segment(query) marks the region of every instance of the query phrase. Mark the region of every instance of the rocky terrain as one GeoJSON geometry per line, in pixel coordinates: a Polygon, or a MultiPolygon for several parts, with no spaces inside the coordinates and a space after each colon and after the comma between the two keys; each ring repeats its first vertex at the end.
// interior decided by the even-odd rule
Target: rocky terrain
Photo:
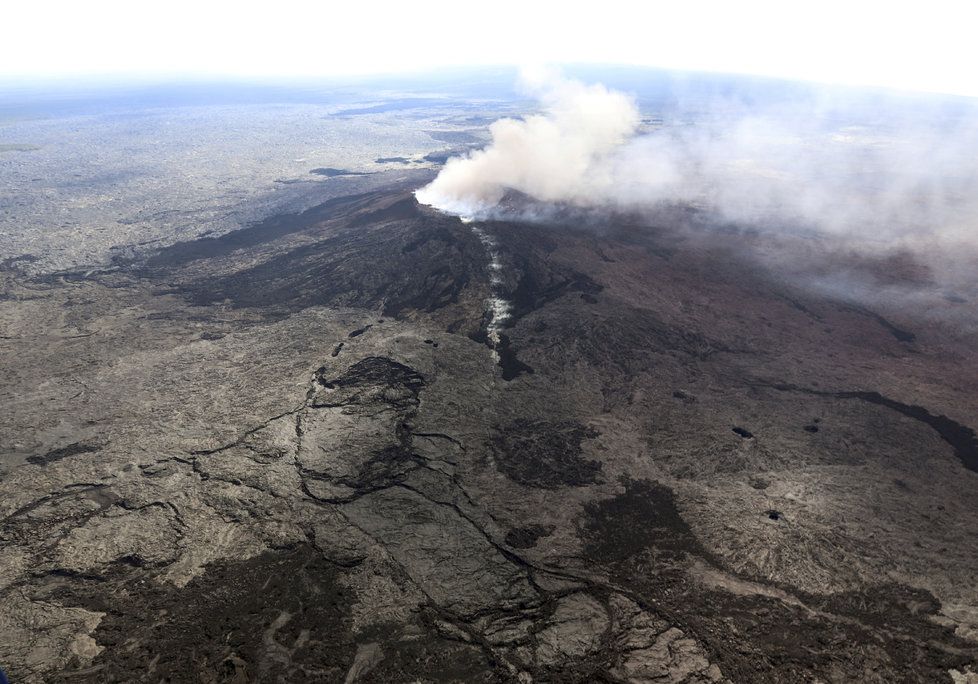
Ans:
{"type": "MultiPolygon", "coordinates": [[[[454,98],[435,98],[419,102],[368,94],[327,97],[323,102],[187,104],[117,99],[95,104],[80,102],[72,107],[35,103],[16,108],[0,83],[0,260],[11,259],[23,270],[36,273],[94,267],[182,241],[226,233],[272,215],[310,208],[331,197],[386,187],[395,179],[412,178],[420,184],[430,177],[433,158],[439,159],[479,141],[486,125],[467,121],[471,106],[454,98]]],[[[481,104],[479,112],[507,111],[508,103],[481,104]]]]}
{"type": "Polygon", "coordinates": [[[899,308],[872,310],[812,293],[743,254],[738,236],[720,233],[705,241],[679,212],[662,221],[612,215],[599,222],[463,222],[417,204],[411,177],[215,237],[203,237],[117,260],[112,268],[30,274],[6,264],[0,294],[2,388],[0,517],[0,662],[18,682],[159,682],[329,681],[344,682],[978,682],[978,404],[978,339],[966,328],[921,321],[899,308]],[[507,302],[507,318],[494,318],[493,297],[507,302]]]}

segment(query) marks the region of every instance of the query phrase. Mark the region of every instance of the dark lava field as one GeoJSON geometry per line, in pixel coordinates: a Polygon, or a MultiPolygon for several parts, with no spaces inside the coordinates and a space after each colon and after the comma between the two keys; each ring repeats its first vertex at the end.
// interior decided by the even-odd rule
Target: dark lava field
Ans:
{"type": "Polygon", "coordinates": [[[204,237],[117,259],[111,267],[32,275],[7,262],[0,273],[4,465],[0,487],[0,662],[15,682],[978,682],[978,337],[895,307],[869,307],[827,296],[750,257],[739,234],[701,231],[694,211],[674,211],[655,216],[558,214],[553,220],[464,222],[416,203],[412,177],[213,237],[204,237]],[[507,304],[509,317],[493,316],[493,299],[507,304]]]}

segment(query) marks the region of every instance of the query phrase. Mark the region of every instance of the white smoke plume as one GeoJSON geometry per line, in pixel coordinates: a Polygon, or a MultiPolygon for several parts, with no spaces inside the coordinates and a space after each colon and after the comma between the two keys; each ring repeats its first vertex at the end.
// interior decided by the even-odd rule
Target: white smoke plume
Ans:
{"type": "MultiPolygon", "coordinates": [[[[935,273],[941,287],[967,288],[978,294],[978,103],[970,100],[817,90],[804,97],[742,102],[728,98],[705,98],[670,118],[650,110],[644,123],[634,98],[599,85],[589,85],[552,75],[524,78],[542,110],[522,119],[500,119],[489,128],[493,139],[486,148],[449,161],[434,181],[417,192],[418,201],[462,216],[493,217],[508,190],[518,191],[540,202],[641,212],[664,204],[692,206],[722,222],[775,234],[817,239],[821,249],[875,257],[906,253],[935,273]]],[[[782,261],[804,262],[804,255],[781,255],[782,261]]]]}
{"type": "Polygon", "coordinates": [[[544,72],[523,72],[522,79],[524,88],[539,99],[544,113],[531,115],[521,120],[509,118],[500,119],[489,127],[493,142],[484,149],[472,152],[467,157],[450,159],[434,182],[417,192],[418,201],[454,213],[466,215],[480,213],[495,205],[509,189],[517,190],[545,202],[565,201],[594,195],[596,187],[606,188],[613,180],[607,176],[607,157],[633,136],[640,121],[638,109],[631,97],[598,85],[588,85],[544,72]]]}
{"type": "Polygon", "coordinates": [[[868,103],[829,99],[744,107],[720,100],[702,104],[699,119],[642,129],[640,113],[633,98],[600,85],[588,85],[547,72],[523,72],[523,87],[538,98],[542,112],[520,119],[504,118],[490,125],[492,141],[486,148],[449,160],[436,179],[417,193],[420,202],[457,214],[489,213],[510,189],[544,202],[640,208],[662,202],[692,203],[718,211],[730,221],[774,221],[840,234],[860,232],[866,237],[891,238],[902,233],[941,232],[940,238],[974,237],[974,218],[978,213],[978,124],[976,103],[966,103],[963,114],[951,116],[939,105],[920,100],[885,99],[869,104],[879,109],[876,125],[852,119],[853,110],[868,103]]]}

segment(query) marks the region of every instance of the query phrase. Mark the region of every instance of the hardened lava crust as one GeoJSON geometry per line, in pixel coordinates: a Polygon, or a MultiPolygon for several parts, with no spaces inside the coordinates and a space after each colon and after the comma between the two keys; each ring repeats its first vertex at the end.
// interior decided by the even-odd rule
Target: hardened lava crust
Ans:
{"type": "Polygon", "coordinates": [[[656,221],[617,216],[465,222],[420,205],[404,184],[343,196],[221,236],[182,242],[99,269],[33,275],[6,264],[0,292],[3,469],[0,490],[0,660],[17,682],[852,682],[973,682],[978,664],[978,344],[968,328],[925,321],[897,305],[871,309],[802,288],[750,258],[733,234],[696,235],[680,211],[656,221]]]}

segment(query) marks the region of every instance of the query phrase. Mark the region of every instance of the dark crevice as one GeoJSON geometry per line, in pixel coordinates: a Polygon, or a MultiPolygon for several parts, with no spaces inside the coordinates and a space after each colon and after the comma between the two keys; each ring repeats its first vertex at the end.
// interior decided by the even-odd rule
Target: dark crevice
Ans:
{"type": "Polygon", "coordinates": [[[922,406],[903,403],[886,397],[875,391],[822,391],[790,384],[773,384],[768,386],[778,391],[793,392],[844,399],[854,399],[886,407],[927,425],[937,432],[940,437],[951,446],[964,467],[974,472],[978,472],[978,437],[974,430],[955,421],[942,414],[934,415],[922,406]]]}
{"type": "Polygon", "coordinates": [[[76,442],[67,446],[49,451],[42,455],[34,455],[27,457],[26,461],[31,464],[43,466],[74,456],[89,453],[96,453],[102,449],[102,445],[91,443],[76,442]]]}
{"type": "Polygon", "coordinates": [[[755,436],[751,432],[744,428],[736,426],[732,427],[732,431],[739,436],[744,439],[751,439],[755,436]]]}
{"type": "Polygon", "coordinates": [[[915,334],[898,327],[879,314],[860,306],[850,305],[844,307],[861,314],[874,319],[896,339],[901,342],[909,344],[914,342],[916,338],[915,334]]]}

